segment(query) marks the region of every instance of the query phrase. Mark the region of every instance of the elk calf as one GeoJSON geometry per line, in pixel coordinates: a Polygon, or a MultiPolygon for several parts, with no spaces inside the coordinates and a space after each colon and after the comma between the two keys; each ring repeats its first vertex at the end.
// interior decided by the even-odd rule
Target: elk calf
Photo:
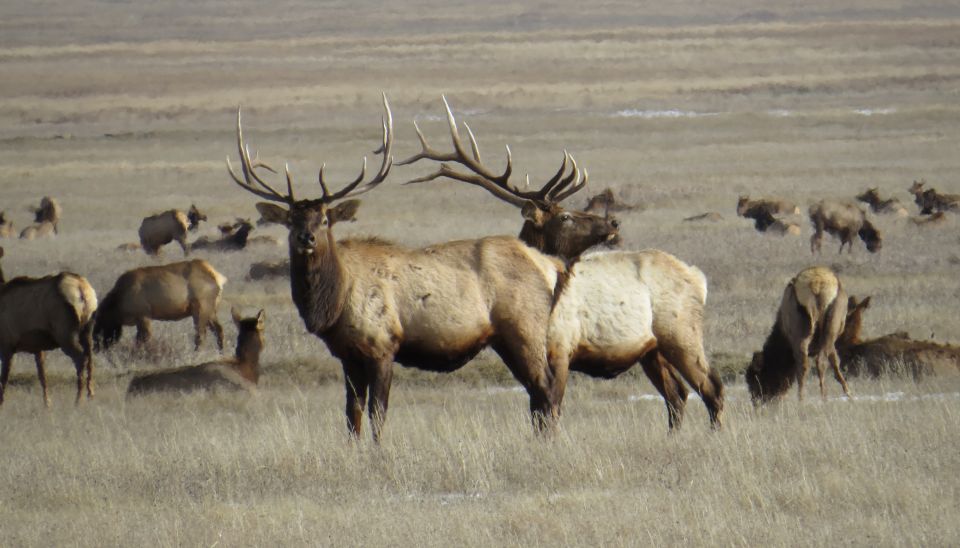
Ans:
{"type": "Polygon", "coordinates": [[[840,370],[836,342],[843,330],[846,317],[847,299],[841,283],[836,274],[826,267],[811,267],[802,271],[790,281],[784,292],[774,326],[761,351],[755,353],[745,375],[754,405],[783,396],[796,379],[798,387],[798,397],[802,400],[804,383],[808,370],[808,356],[814,356],[819,379],[821,395],[825,399],[824,370],[821,360],[826,356],[846,396],[851,397],[847,384],[840,370]]]}
{"type": "Polygon", "coordinates": [[[865,212],[857,206],[851,203],[842,203],[823,200],[809,207],[809,217],[815,231],[811,239],[811,253],[821,252],[824,231],[842,240],[839,250],[841,254],[844,246],[848,246],[848,253],[852,253],[853,240],[857,235],[864,242],[868,251],[872,253],[879,251],[882,246],[882,236],[879,230],[867,220],[865,212]]]}
{"type": "Polygon", "coordinates": [[[263,337],[265,314],[261,309],[254,318],[241,318],[236,309],[231,309],[231,316],[238,329],[235,357],[193,366],[189,366],[137,375],[131,380],[127,392],[128,396],[156,392],[189,392],[222,388],[237,390],[253,391],[258,383],[260,372],[260,355],[264,346],[263,337]]]}
{"type": "Polygon", "coordinates": [[[227,279],[213,268],[207,261],[197,259],[165,265],[144,267],[131,270],[121,275],[103,300],[94,327],[94,339],[98,349],[106,349],[118,341],[122,334],[122,326],[137,326],[137,343],[144,343],[150,339],[150,320],[173,321],[192,317],[195,329],[195,348],[199,349],[208,328],[215,333],[219,350],[223,350],[223,331],[216,314],[223,287],[227,279]]]}
{"type": "MultiPolygon", "coordinates": [[[[45,405],[50,406],[44,364],[44,351],[60,348],[74,363],[77,375],[77,388],[76,401],[79,402],[84,383],[81,376],[86,369],[86,389],[88,398],[93,396],[92,378],[93,366],[91,350],[91,338],[92,318],[97,308],[96,293],[84,277],[67,272],[40,278],[19,277],[6,282],[0,270],[0,364],[0,403],[2,405],[14,354],[20,352],[33,353],[45,405]]],[[[0,258],[4,251],[0,247],[0,258]]]]}
{"type": "Polygon", "coordinates": [[[142,249],[149,255],[157,255],[161,247],[173,241],[177,242],[182,249],[185,256],[189,254],[189,246],[187,242],[187,231],[196,231],[200,222],[207,220],[206,216],[197,209],[195,205],[191,205],[187,213],[176,209],[170,210],[144,218],[138,231],[142,249]]]}

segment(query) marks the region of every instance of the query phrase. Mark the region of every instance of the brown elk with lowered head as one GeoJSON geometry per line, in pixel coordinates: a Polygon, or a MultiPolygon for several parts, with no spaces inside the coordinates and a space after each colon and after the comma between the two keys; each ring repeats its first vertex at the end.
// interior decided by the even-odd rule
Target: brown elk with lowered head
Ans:
{"type": "Polygon", "coordinates": [[[231,309],[231,316],[238,329],[235,357],[196,365],[141,374],[134,377],[128,387],[127,396],[156,392],[188,392],[221,389],[254,391],[260,376],[260,356],[264,346],[263,337],[265,314],[262,309],[254,318],[242,318],[236,309],[231,309]]]}
{"type": "MultiPolygon", "coordinates": [[[[96,293],[84,277],[67,272],[40,278],[17,277],[7,282],[0,271],[0,374],[0,403],[2,405],[14,354],[20,352],[33,353],[45,405],[50,406],[44,364],[44,351],[60,348],[73,362],[77,373],[77,389],[76,400],[79,404],[84,385],[82,372],[86,371],[86,389],[88,398],[93,396],[92,378],[93,370],[91,339],[92,318],[97,308],[96,293]]],[[[0,248],[0,258],[4,249],[0,248]]]]}
{"type": "Polygon", "coordinates": [[[215,270],[207,261],[196,259],[164,265],[137,268],[126,272],[120,276],[102,301],[94,328],[94,338],[97,349],[107,349],[121,339],[123,326],[137,326],[137,344],[148,342],[151,336],[150,320],[174,321],[192,317],[195,330],[195,348],[199,349],[208,328],[216,335],[218,349],[223,350],[223,331],[216,314],[223,288],[227,278],[215,270]]]}
{"type": "Polygon", "coordinates": [[[915,202],[918,206],[922,215],[929,215],[935,212],[954,211],[960,210],[960,195],[952,194],[942,194],[932,188],[924,189],[925,180],[921,179],[912,183],[908,190],[915,198],[915,202]]]}
{"type": "Polygon", "coordinates": [[[537,250],[562,258],[570,267],[558,288],[548,330],[549,365],[555,372],[557,398],[563,397],[568,369],[599,377],[615,377],[640,362],[645,372],[665,400],[670,428],[680,426],[687,394],[682,378],[704,399],[714,428],[722,424],[723,388],[718,373],[709,367],[702,345],[703,308],[706,297],[706,279],[700,270],[658,250],[629,253],[602,253],[580,256],[588,247],[617,237],[616,219],[562,210],[556,203],[586,185],[586,171],[581,179],[575,162],[566,153],[560,170],[538,191],[523,192],[510,184],[511,158],[508,150],[507,169],[499,176],[482,164],[476,139],[468,126],[471,154],[467,154],[448,103],[444,99],[454,152],[444,153],[431,149],[417,127],[423,151],[402,163],[411,163],[422,158],[443,162],[456,162],[471,171],[464,174],[443,163],[436,173],[413,181],[428,181],[442,176],[480,186],[499,198],[522,207],[526,221],[519,237],[537,250]],[[548,203],[555,214],[543,223],[537,218],[551,215],[536,202],[548,203]],[[568,157],[573,165],[571,174],[563,178],[568,157]]]}
{"type": "Polygon", "coordinates": [[[853,240],[858,236],[864,243],[869,252],[874,253],[880,250],[882,246],[882,236],[879,230],[867,219],[864,211],[854,204],[823,200],[810,206],[809,211],[809,217],[814,229],[814,233],[811,238],[811,253],[820,252],[824,231],[842,240],[839,250],[841,254],[844,246],[848,246],[848,253],[852,253],[853,240]]]}
{"type": "Polygon", "coordinates": [[[416,123],[414,123],[422,148],[421,152],[396,164],[407,165],[425,159],[441,162],[439,170],[430,175],[412,180],[407,183],[418,183],[445,177],[482,187],[498,198],[519,208],[525,221],[518,237],[527,244],[547,254],[557,256],[566,261],[574,260],[590,247],[606,243],[613,244],[619,240],[619,221],[614,217],[565,209],[558,204],[565,199],[585,187],[588,181],[588,172],[580,170],[572,156],[565,151],[560,169],[537,191],[522,191],[508,183],[513,170],[510,148],[506,147],[507,157],[504,172],[497,174],[482,164],[478,144],[469,126],[465,125],[470,143],[469,154],[461,140],[457,124],[445,96],[443,99],[454,149],[452,153],[444,153],[431,148],[416,123]],[[459,172],[446,162],[457,163],[467,168],[472,173],[459,172]]]}
{"type": "Polygon", "coordinates": [[[855,197],[859,201],[868,204],[872,212],[880,214],[891,214],[900,217],[905,217],[909,214],[897,198],[882,199],[879,193],[878,187],[868,188],[868,189],[855,197]]]}
{"type": "Polygon", "coordinates": [[[851,295],[848,302],[848,309],[845,329],[837,342],[837,348],[844,373],[848,376],[862,375],[876,377],[893,374],[908,375],[916,379],[932,375],[960,375],[960,346],[938,343],[933,341],[913,340],[906,332],[898,332],[867,340],[862,339],[862,317],[865,310],[870,306],[871,298],[867,297],[860,301],[851,295]]]}
{"type": "Polygon", "coordinates": [[[35,215],[34,224],[27,227],[20,233],[20,239],[24,239],[31,240],[39,237],[43,237],[58,234],[58,226],[61,216],[62,210],[59,204],[55,199],[46,196],[41,199],[40,206],[32,209],[35,215]]]}
{"type": "Polygon", "coordinates": [[[170,210],[144,218],[138,231],[142,249],[149,255],[157,255],[162,246],[174,241],[179,244],[185,256],[189,254],[190,247],[187,241],[187,233],[196,231],[201,221],[207,220],[206,215],[199,211],[194,204],[186,213],[177,209],[170,210]]]}
{"type": "Polygon", "coordinates": [[[845,395],[850,396],[849,388],[841,372],[836,342],[843,330],[846,317],[847,298],[839,278],[830,269],[823,267],[812,267],[804,270],[791,280],[784,291],[774,326],[761,351],[754,353],[752,361],[745,373],[747,383],[754,405],[784,396],[795,380],[798,386],[798,397],[802,400],[804,382],[808,372],[808,357],[814,356],[819,379],[821,395],[825,399],[824,370],[821,362],[824,357],[828,360],[845,395]]]}
{"type": "Polygon", "coordinates": [[[332,354],[341,360],[344,373],[347,417],[351,433],[359,435],[365,405],[370,417],[374,439],[379,439],[387,412],[393,363],[441,372],[457,370],[488,345],[496,351],[530,395],[530,408],[536,425],[543,426],[559,415],[559,406],[552,394],[552,374],[546,362],[545,329],[561,264],[509,236],[449,242],[414,250],[373,238],[335,240],[332,229],[337,222],[353,219],[360,202],[350,198],[374,189],[385,180],[392,166],[392,116],[384,95],[383,139],[377,154],[382,155],[382,165],[368,183],[364,172],[337,192],[330,191],[321,166],[319,180],[322,195],[315,199],[294,198],[292,177],[286,168],[286,194],[276,190],[257,172],[266,165],[252,158],[244,142],[238,110],[237,135],[240,169],[238,174],[227,159],[228,169],[236,185],[272,203],[257,208],[271,220],[288,226],[292,298],[307,329],[324,341],[332,354]]]}

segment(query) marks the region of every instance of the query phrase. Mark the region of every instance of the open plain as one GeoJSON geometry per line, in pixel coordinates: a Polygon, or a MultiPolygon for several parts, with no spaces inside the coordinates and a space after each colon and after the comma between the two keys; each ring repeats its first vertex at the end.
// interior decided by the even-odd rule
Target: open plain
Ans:
{"type": "MultiPolygon", "coordinates": [[[[704,406],[692,395],[683,430],[670,436],[662,402],[638,369],[609,382],[571,376],[560,434],[542,440],[529,427],[526,396],[494,354],[485,352],[454,375],[397,369],[383,444],[350,440],[345,431],[340,365],[297,316],[286,280],[246,281],[250,262],[285,258],[286,244],[230,253],[196,252],[229,278],[219,313],[226,327],[229,307],[268,311],[259,394],[123,398],[131,373],[214,359],[212,342],[194,353],[191,322],[154,323],[154,343],[135,349],[130,328],[117,348],[95,356],[97,398],[73,407],[72,364],[58,351],[47,355],[54,407],[44,411],[31,358],[19,354],[0,419],[0,542],[3,546],[472,545],[960,545],[960,378],[849,380],[854,399],[847,402],[831,378],[823,402],[811,382],[802,405],[793,394],[772,409],[753,410],[740,373],[770,330],[784,285],[797,271],[816,262],[836,269],[851,295],[874,297],[864,330],[871,336],[905,329],[918,338],[960,342],[960,238],[953,213],[941,227],[873,215],[884,236],[883,250],[871,255],[858,240],[852,254],[837,255],[838,240],[827,239],[821,257],[810,256],[807,218],[800,236],[764,236],[734,213],[738,195],[783,197],[806,206],[820,198],[847,199],[873,185],[918,213],[906,188],[921,177],[941,191],[960,193],[960,7],[943,0],[908,9],[900,2],[835,1],[633,2],[482,3],[405,0],[398,2],[110,2],[5,2],[0,27],[0,205],[20,230],[43,195],[57,197],[64,210],[58,237],[31,241],[1,240],[7,277],[71,270],[87,277],[102,297],[127,268],[180,259],[180,249],[168,245],[160,259],[116,248],[135,240],[142,217],[195,203],[211,219],[198,234],[215,235],[217,223],[256,215],[253,198],[230,182],[223,158],[236,159],[236,108],[243,104],[245,137],[269,164],[289,162],[301,197],[318,191],[315,173],[325,161],[328,180],[347,181],[379,141],[381,90],[394,107],[397,158],[419,151],[413,119],[436,146],[448,146],[441,93],[477,134],[487,164],[502,165],[504,145],[511,145],[516,173],[538,184],[555,172],[566,148],[590,173],[590,187],[567,201],[576,207],[607,186],[639,208],[620,214],[624,249],[661,248],[702,269],[709,279],[705,347],[728,384],[726,428],[710,433],[704,406]],[[722,214],[718,222],[682,222],[706,211],[722,214]]],[[[409,246],[520,231],[520,212],[468,185],[446,181],[402,186],[434,166],[396,167],[387,182],[364,197],[356,222],[336,226],[338,237],[374,235],[409,246]]],[[[255,230],[286,241],[286,231],[273,225],[255,230]]]]}

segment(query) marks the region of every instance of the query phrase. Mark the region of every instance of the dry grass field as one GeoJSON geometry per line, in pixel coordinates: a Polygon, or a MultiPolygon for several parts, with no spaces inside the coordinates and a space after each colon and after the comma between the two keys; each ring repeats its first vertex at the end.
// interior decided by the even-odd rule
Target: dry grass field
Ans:
{"type": "MultiPolygon", "coordinates": [[[[703,405],[692,397],[683,431],[668,436],[664,407],[639,371],[608,382],[572,377],[560,434],[541,440],[529,428],[526,397],[493,354],[486,353],[454,375],[398,370],[383,444],[347,439],[340,367],[295,314],[286,281],[245,281],[250,262],[285,257],[286,247],[265,246],[239,253],[202,254],[229,278],[220,315],[226,327],[229,307],[267,310],[267,339],[260,394],[123,398],[131,372],[212,359],[213,343],[194,353],[190,321],[156,325],[149,349],[134,349],[129,331],[118,348],[95,357],[98,397],[74,409],[71,364],[57,351],[47,358],[54,408],[44,412],[31,358],[18,355],[0,422],[0,546],[476,545],[959,545],[960,379],[850,380],[855,399],[846,402],[831,379],[827,402],[814,396],[754,412],[738,372],[767,335],[785,282],[801,268],[819,262],[836,268],[851,295],[874,295],[865,330],[873,336],[905,328],[917,337],[960,342],[960,241],[954,216],[945,226],[920,228],[905,220],[876,217],[885,239],[882,252],[871,256],[858,241],[852,255],[836,255],[837,241],[825,241],[823,257],[810,257],[807,219],[800,237],[764,236],[734,214],[738,194],[781,196],[805,205],[823,197],[846,199],[872,185],[916,211],[906,188],[919,177],[942,191],[960,193],[960,7],[941,0],[907,10],[901,2],[836,1],[622,2],[536,4],[444,2],[105,2],[5,2],[0,28],[0,204],[20,230],[31,220],[28,206],[51,194],[64,205],[59,237],[35,241],[3,240],[6,275],[40,275],[66,269],[86,275],[102,297],[122,270],[181,257],[173,246],[159,260],[115,248],[134,240],[142,216],[195,202],[211,218],[200,234],[214,235],[219,222],[256,215],[253,198],[228,181],[223,158],[235,154],[235,108],[243,104],[245,136],[271,164],[289,161],[302,196],[314,191],[316,171],[324,161],[333,180],[351,178],[379,139],[380,91],[388,93],[396,120],[398,157],[417,152],[414,118],[436,145],[447,144],[440,94],[477,133],[487,162],[498,166],[509,143],[517,172],[545,181],[568,149],[590,173],[592,192],[608,186],[641,208],[621,215],[626,249],[661,248],[701,268],[710,280],[705,345],[728,382],[727,428],[711,434],[703,405]],[[684,223],[681,218],[710,211],[723,214],[718,223],[684,223]]],[[[389,181],[365,197],[356,222],[335,227],[339,236],[376,235],[407,245],[520,231],[519,212],[470,186],[448,182],[400,186],[429,167],[396,167],[389,181]]],[[[269,226],[255,231],[285,238],[285,230],[269,226]]],[[[591,188],[569,201],[583,205],[591,188]]]]}

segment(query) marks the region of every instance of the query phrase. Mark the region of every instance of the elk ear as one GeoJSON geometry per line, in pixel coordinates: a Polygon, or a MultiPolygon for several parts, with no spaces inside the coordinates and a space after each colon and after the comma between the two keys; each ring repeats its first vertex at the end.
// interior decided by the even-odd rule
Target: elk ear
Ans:
{"type": "Polygon", "coordinates": [[[545,216],[543,211],[532,201],[528,200],[524,204],[521,209],[521,214],[523,218],[538,227],[542,227],[545,221],[545,216]]]}
{"type": "Polygon", "coordinates": [[[867,296],[863,301],[862,300],[859,306],[860,306],[865,309],[869,308],[871,300],[871,296],[867,296]]]}
{"type": "Polygon", "coordinates": [[[275,204],[267,202],[258,202],[255,206],[257,210],[265,220],[286,226],[289,226],[289,210],[275,204]]]}
{"type": "Polygon", "coordinates": [[[354,199],[343,202],[332,208],[328,209],[327,215],[328,217],[328,222],[331,226],[337,222],[350,221],[355,221],[355,215],[362,201],[354,199]]]}
{"type": "Polygon", "coordinates": [[[264,329],[265,317],[265,310],[261,309],[258,313],[256,318],[257,320],[257,329],[261,331],[264,329]]]}
{"type": "Polygon", "coordinates": [[[241,323],[242,319],[241,315],[235,307],[231,307],[231,315],[234,322],[237,327],[239,327],[241,323]]]}

